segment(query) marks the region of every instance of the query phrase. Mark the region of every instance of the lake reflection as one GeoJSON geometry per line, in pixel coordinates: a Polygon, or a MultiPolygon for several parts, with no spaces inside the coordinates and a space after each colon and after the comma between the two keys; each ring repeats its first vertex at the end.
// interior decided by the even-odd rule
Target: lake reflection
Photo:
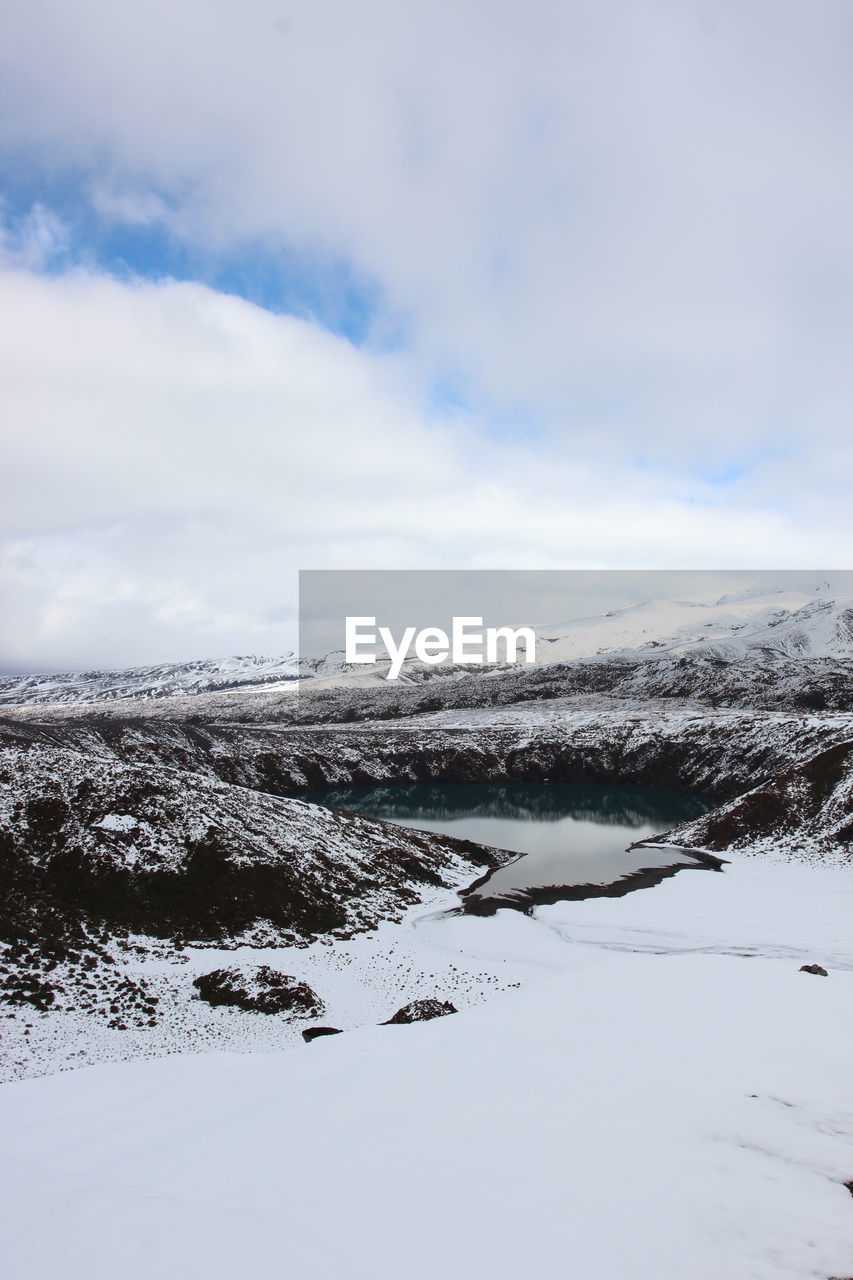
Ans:
{"type": "Polygon", "coordinates": [[[506,783],[417,783],[331,789],[303,794],[301,798],[407,826],[445,834],[526,855],[494,871],[462,895],[466,911],[489,913],[498,906],[515,906],[526,910],[537,902],[622,893],[654,883],[681,868],[719,867],[718,859],[703,860],[674,849],[631,849],[627,847],[704,813],[708,807],[700,798],[683,792],[648,787],[589,784],[514,782],[506,783]]]}

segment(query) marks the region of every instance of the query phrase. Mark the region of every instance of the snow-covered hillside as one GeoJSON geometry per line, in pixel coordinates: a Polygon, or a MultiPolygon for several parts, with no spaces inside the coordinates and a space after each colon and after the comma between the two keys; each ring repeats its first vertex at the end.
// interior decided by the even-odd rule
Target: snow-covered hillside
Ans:
{"type": "MultiPolygon", "coordinates": [[[[796,659],[853,658],[853,593],[835,590],[830,582],[819,580],[810,588],[786,585],[782,574],[779,585],[749,588],[738,594],[719,597],[655,598],[601,614],[534,626],[537,666],[605,659],[628,661],[649,658],[673,658],[700,654],[720,660],[733,661],[754,656],[796,659]]],[[[346,666],[342,651],[312,665],[308,674],[319,688],[341,685],[362,688],[385,682],[389,664],[384,658],[374,666],[346,666]]],[[[404,662],[399,681],[417,683],[473,673],[490,675],[500,667],[458,667],[449,662],[431,667],[413,657],[404,662]]],[[[848,575],[839,576],[842,588],[848,585],[848,575]]],[[[511,619],[516,626],[525,619],[511,619]]]]}
{"type": "Polygon", "coordinates": [[[291,653],[275,658],[247,656],[140,667],[117,671],[90,671],[78,673],[42,674],[0,677],[0,705],[91,703],[118,700],[155,699],[261,685],[266,686],[297,679],[297,658],[291,653]]]}
{"type": "MultiPolygon", "coordinates": [[[[508,857],[474,845],[264,794],[185,771],[152,769],[36,743],[25,749],[0,749],[0,997],[22,1026],[38,1012],[48,1018],[84,1014],[83,1042],[99,1030],[168,1024],[184,1012],[169,1001],[157,1012],[160,996],[146,983],[119,973],[128,953],[170,952],[188,940],[196,944],[305,946],[317,936],[342,939],[396,917],[427,892],[471,879],[478,871],[508,857]]],[[[2,1070],[29,1073],[36,1064],[29,1052],[4,1061],[2,1070]]]]}
{"type": "Polygon", "coordinates": [[[813,591],[785,588],[774,591],[753,591],[708,601],[698,598],[650,601],[595,617],[537,629],[539,638],[537,658],[540,662],[571,661],[593,657],[644,654],[680,656],[698,649],[730,661],[760,651],[790,657],[853,658],[853,596],[829,595],[825,584],[817,584],[813,591]]]}
{"type": "MultiPolygon", "coordinates": [[[[674,661],[684,657],[715,662],[772,662],[853,659],[853,596],[830,590],[830,584],[818,581],[812,589],[786,587],[745,590],[741,595],[716,598],[656,599],[596,616],[537,626],[536,666],[598,662],[674,661]]],[[[131,699],[143,702],[175,697],[220,694],[213,705],[221,704],[230,692],[268,694],[293,692],[297,682],[319,693],[344,688],[368,693],[387,686],[388,660],[369,666],[347,664],[341,651],[300,663],[293,653],[274,658],[252,656],[169,664],[118,671],[0,677],[0,706],[109,703],[131,699]]],[[[396,687],[455,682],[470,677],[502,675],[504,666],[431,666],[412,658],[405,660],[396,687]]]]}
{"type": "Polygon", "coordinates": [[[668,838],[692,848],[722,851],[745,848],[756,854],[794,848],[800,853],[823,853],[850,851],[853,846],[853,736],[852,732],[842,742],[814,753],[773,775],[769,780],[704,816],[671,832],[668,838]]]}

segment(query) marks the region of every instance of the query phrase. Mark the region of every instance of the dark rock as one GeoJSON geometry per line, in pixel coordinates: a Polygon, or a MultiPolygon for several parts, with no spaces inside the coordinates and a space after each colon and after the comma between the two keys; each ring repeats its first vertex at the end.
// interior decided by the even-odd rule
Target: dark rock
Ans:
{"type": "Polygon", "coordinates": [[[791,849],[810,846],[813,851],[849,846],[853,822],[853,742],[840,742],[812,754],[805,761],[796,761],[762,784],[694,822],[683,824],[667,834],[670,840],[690,845],[720,852],[749,846],[762,839],[771,840],[791,849]]]}
{"type": "Polygon", "coordinates": [[[422,999],[413,1001],[400,1009],[389,1019],[380,1025],[407,1024],[429,1020],[458,1012],[450,1001],[441,1001],[437,999],[422,999]]]}
{"type": "Polygon", "coordinates": [[[196,978],[193,984],[202,999],[214,1006],[233,1006],[244,1010],[272,1014],[288,1013],[296,1017],[316,1016],[324,1010],[321,1000],[306,983],[262,965],[258,966],[239,966],[211,971],[196,978]]]}
{"type": "Polygon", "coordinates": [[[303,1029],[302,1036],[306,1043],[310,1043],[313,1040],[320,1037],[341,1034],[341,1029],[325,1026],[315,1026],[303,1029]]]}
{"type": "MultiPolygon", "coordinates": [[[[20,734],[0,722],[0,771],[8,769],[8,782],[0,775],[0,937],[10,945],[29,940],[41,950],[46,936],[130,932],[181,941],[212,941],[225,945],[237,937],[260,931],[267,942],[306,944],[319,935],[354,934],[374,927],[419,899],[424,887],[448,887],[457,880],[459,858],[474,866],[493,865],[506,858],[469,842],[302,804],[265,792],[264,751],[246,774],[241,771],[242,748],[227,739],[220,743],[233,766],[224,780],[214,780],[202,760],[171,753],[171,729],[153,750],[164,750],[164,769],[141,763],[132,763],[114,754],[113,734],[98,730],[98,747],[87,738],[72,749],[47,741],[19,742],[20,734]],[[127,832],[102,823],[111,814],[135,820],[130,858],[127,832]],[[197,814],[208,817],[203,830],[197,814]]],[[[199,749],[191,724],[178,730],[187,751],[199,749]]],[[[299,768],[306,780],[313,773],[300,756],[299,768]]]]}
{"type": "Polygon", "coordinates": [[[827,970],[818,964],[802,965],[799,971],[821,976],[828,976],[827,970]]]}

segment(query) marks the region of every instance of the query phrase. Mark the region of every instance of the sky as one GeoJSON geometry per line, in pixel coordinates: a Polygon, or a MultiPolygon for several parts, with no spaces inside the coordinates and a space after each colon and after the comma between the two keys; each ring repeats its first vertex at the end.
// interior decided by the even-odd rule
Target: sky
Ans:
{"type": "Polygon", "coordinates": [[[379,3],[153,0],[143,5],[34,0],[0,7],[0,671],[58,670],[287,650],[296,643],[297,570],[327,568],[848,568],[853,537],[853,164],[853,9],[847,0],[554,0],[379,3]]]}

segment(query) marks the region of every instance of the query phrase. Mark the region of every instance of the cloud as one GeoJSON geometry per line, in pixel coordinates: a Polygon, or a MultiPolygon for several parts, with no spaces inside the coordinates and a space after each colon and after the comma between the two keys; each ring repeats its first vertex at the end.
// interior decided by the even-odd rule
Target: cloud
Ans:
{"type": "Polygon", "coordinates": [[[361,351],[310,322],[278,315],[198,285],[118,281],[82,271],[49,278],[7,270],[0,281],[7,304],[0,318],[0,415],[7,428],[0,484],[0,610],[4,619],[0,666],[13,668],[90,665],[285,648],[293,644],[296,571],[305,567],[541,567],[573,565],[808,565],[827,560],[827,516],[803,530],[795,512],[772,508],[759,498],[743,510],[725,487],[693,481],[695,493],[685,496],[686,476],[658,469],[643,474],[614,460],[606,472],[565,449],[552,449],[544,463],[526,441],[497,440],[475,415],[427,416],[421,389],[405,357],[361,351]]]}
{"type": "MultiPolygon", "coordinates": [[[[74,7],[36,2],[6,9],[5,141],[90,170],[102,163],[139,215],[167,196],[185,236],[216,250],[256,236],[313,252],[341,252],[382,285],[388,305],[409,317],[412,342],[425,366],[463,368],[486,404],[518,403],[552,431],[605,431],[615,442],[641,434],[648,448],[695,453],[804,429],[815,366],[843,384],[853,313],[853,174],[847,161],[848,124],[853,97],[846,56],[853,18],[848,4],[828,0],[819,10],[762,0],[709,12],[706,1],[585,4],[346,4],[236,7],[226,3],[151,4],[127,10],[84,2],[74,7]]],[[[840,424],[829,412],[807,429],[832,433],[840,424]]]]}
{"type": "Polygon", "coordinates": [[[91,187],[90,198],[93,209],[108,221],[122,223],[137,227],[144,227],[156,223],[168,223],[170,216],[169,207],[160,196],[149,190],[135,190],[131,188],[116,186],[108,182],[98,181],[91,187]]]}
{"type": "Polygon", "coordinates": [[[840,565],[851,542],[849,412],[853,389],[853,172],[848,164],[853,13],[845,0],[810,7],[767,0],[709,7],[708,0],[431,4],[232,4],[219,0],[125,6],[33,0],[0,15],[0,154],[8,172],[57,175],[108,225],[161,229],[213,265],[263,247],[266,261],[345,264],[348,279],[371,281],[357,348],[304,317],[277,316],[200,285],[159,280],[170,268],[147,262],[148,282],[56,267],[79,261],[60,206],[52,214],[34,178],[31,214],[6,231],[2,391],[8,442],[2,480],[7,665],[167,657],[285,643],[297,565],[840,565]]]}
{"type": "MultiPolygon", "coordinates": [[[[69,245],[69,232],[62,220],[40,203],[36,201],[25,215],[10,223],[0,222],[0,262],[37,271],[42,271],[55,267],[62,262],[67,253],[69,245]]],[[[4,211],[0,201],[0,215],[4,211]]]]}

